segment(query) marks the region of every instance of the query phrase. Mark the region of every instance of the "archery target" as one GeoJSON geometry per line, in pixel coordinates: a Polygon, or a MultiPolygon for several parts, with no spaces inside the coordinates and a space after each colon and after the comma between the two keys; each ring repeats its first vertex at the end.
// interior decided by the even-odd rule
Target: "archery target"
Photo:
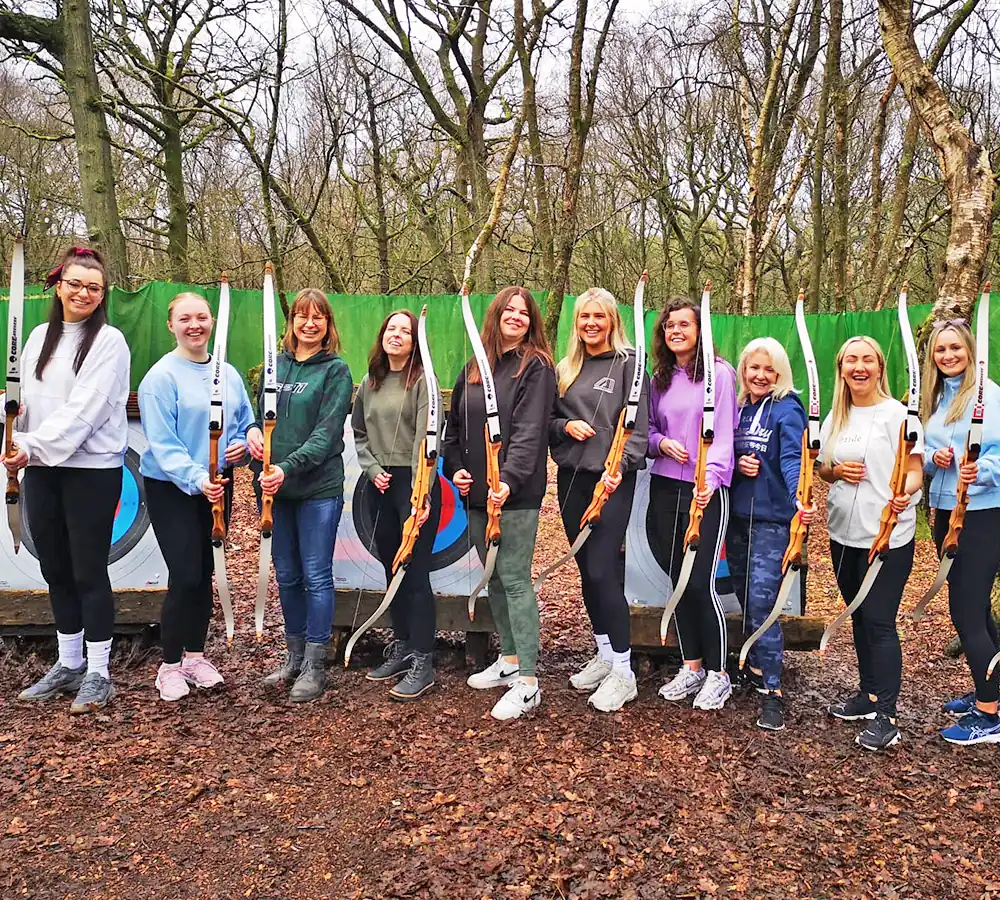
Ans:
{"type": "MultiPolygon", "coordinates": [[[[147,444],[139,422],[129,422],[128,445],[123,468],[122,491],[115,519],[109,556],[109,574],[113,590],[132,590],[166,585],[166,567],[149,522],[142,477],[139,472],[139,459],[147,444]]],[[[15,556],[11,535],[6,523],[0,524],[0,589],[10,590],[27,589],[46,589],[46,584],[41,574],[31,534],[31,524],[25,513],[24,501],[20,504],[22,520],[22,550],[15,556]]]]}
{"type": "MultiPolygon", "coordinates": [[[[638,471],[634,499],[626,536],[626,555],[625,592],[628,602],[633,605],[663,607],[672,589],[670,577],[660,564],[649,539],[649,529],[648,522],[650,473],[648,469],[638,471]]],[[[741,613],[741,607],[732,586],[723,546],[716,573],[716,589],[726,613],[741,613]]],[[[783,612],[787,615],[802,615],[803,601],[800,590],[793,590],[783,612]]]]}
{"type": "MultiPolygon", "coordinates": [[[[334,577],[337,588],[386,590],[386,583],[382,563],[377,559],[374,543],[374,511],[359,486],[364,477],[359,464],[352,430],[348,421],[344,431],[344,509],[337,535],[334,558],[334,577]]],[[[441,516],[433,547],[430,578],[432,590],[438,594],[468,595],[482,576],[482,565],[468,533],[468,519],[457,488],[441,474],[441,462],[439,458],[438,475],[442,500],[441,516]]]]}

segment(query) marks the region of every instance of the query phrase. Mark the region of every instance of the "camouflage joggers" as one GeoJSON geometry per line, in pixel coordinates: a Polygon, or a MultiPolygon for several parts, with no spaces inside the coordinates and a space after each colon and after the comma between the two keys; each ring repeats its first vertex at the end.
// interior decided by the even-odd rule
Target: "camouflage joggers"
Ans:
{"type": "MultiPolygon", "coordinates": [[[[789,539],[789,524],[757,521],[752,523],[752,535],[750,521],[734,515],[730,518],[726,539],[726,554],[734,589],[744,612],[744,637],[748,636],[760,626],[773,607],[782,579],[781,564],[789,539]],[[748,578],[748,552],[750,556],[748,578]]],[[[783,636],[779,623],[775,622],[752,647],[749,656],[749,666],[762,671],[765,689],[780,690],[783,659],[783,636]]]]}

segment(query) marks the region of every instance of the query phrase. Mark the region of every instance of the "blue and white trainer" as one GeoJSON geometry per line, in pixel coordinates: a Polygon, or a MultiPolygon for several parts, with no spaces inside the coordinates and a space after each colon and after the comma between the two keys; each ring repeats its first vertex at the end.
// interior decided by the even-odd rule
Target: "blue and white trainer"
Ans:
{"type": "Polygon", "coordinates": [[[1000,743],[1000,716],[986,714],[977,708],[973,708],[957,722],[940,733],[947,742],[955,744],[970,745],[982,743],[1000,743]]]}
{"type": "Polygon", "coordinates": [[[973,691],[962,696],[946,702],[942,705],[942,710],[947,714],[958,717],[964,716],[972,710],[976,708],[976,693],[973,691]]]}

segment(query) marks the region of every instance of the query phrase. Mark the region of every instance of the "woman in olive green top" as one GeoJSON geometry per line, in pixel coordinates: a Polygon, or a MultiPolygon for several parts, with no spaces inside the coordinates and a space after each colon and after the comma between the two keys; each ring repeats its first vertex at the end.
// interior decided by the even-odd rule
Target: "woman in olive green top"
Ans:
{"type": "MultiPolygon", "coordinates": [[[[403,525],[410,516],[412,481],[426,427],[428,406],[427,386],[417,336],[417,319],[411,312],[404,310],[391,313],[382,324],[369,357],[369,370],[358,391],[351,417],[359,464],[365,475],[364,497],[374,514],[374,546],[385,569],[387,583],[392,579],[392,564],[402,538],[403,525]]],[[[407,673],[389,692],[397,700],[415,700],[435,685],[432,658],[435,634],[436,608],[429,578],[432,553],[440,516],[441,494],[437,477],[432,483],[430,512],[422,523],[411,560],[389,610],[396,639],[384,664],[368,673],[367,678],[374,681],[396,681],[403,672],[407,673]]]]}

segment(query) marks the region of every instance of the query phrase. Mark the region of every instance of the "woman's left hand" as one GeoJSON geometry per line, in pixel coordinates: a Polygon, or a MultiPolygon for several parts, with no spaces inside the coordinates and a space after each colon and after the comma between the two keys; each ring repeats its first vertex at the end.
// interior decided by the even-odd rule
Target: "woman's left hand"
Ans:
{"type": "Polygon", "coordinates": [[[890,502],[891,507],[896,514],[902,514],[908,507],[910,503],[912,495],[908,493],[904,492],[894,496],[890,502]]]}
{"type": "Polygon", "coordinates": [[[964,463],[960,466],[958,479],[960,484],[971,485],[977,481],[978,475],[978,463],[974,461],[964,463]]]}
{"type": "Polygon", "coordinates": [[[235,441],[226,448],[224,456],[226,464],[235,464],[241,462],[244,458],[246,454],[246,445],[240,441],[235,441]]]}
{"type": "Polygon", "coordinates": [[[15,452],[13,456],[3,458],[3,462],[9,472],[13,474],[28,465],[28,456],[27,452],[19,448],[15,448],[15,452]]]}
{"type": "Polygon", "coordinates": [[[807,526],[813,523],[815,516],[815,506],[805,507],[797,500],[796,505],[800,521],[807,526]]]}
{"type": "Polygon", "coordinates": [[[707,487],[702,490],[694,490],[694,497],[697,507],[703,510],[707,507],[711,500],[714,492],[713,489],[707,487]]]}
{"type": "Polygon", "coordinates": [[[502,507],[509,498],[510,494],[510,489],[509,485],[501,481],[499,484],[499,490],[494,493],[491,489],[489,492],[489,498],[502,507]]]}
{"type": "Polygon", "coordinates": [[[609,475],[606,470],[601,476],[601,480],[608,494],[613,494],[620,485],[623,479],[622,473],[618,472],[613,475],[609,475]]]}
{"type": "Polygon", "coordinates": [[[273,465],[269,474],[262,472],[259,478],[260,485],[263,493],[272,496],[278,492],[285,478],[285,473],[279,466],[273,465]]]}

